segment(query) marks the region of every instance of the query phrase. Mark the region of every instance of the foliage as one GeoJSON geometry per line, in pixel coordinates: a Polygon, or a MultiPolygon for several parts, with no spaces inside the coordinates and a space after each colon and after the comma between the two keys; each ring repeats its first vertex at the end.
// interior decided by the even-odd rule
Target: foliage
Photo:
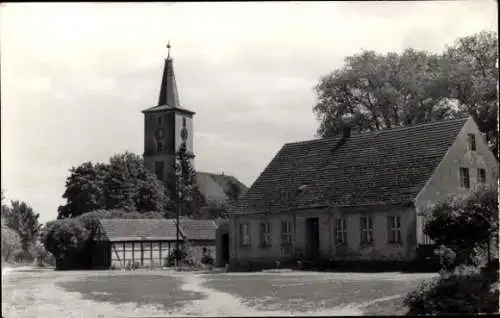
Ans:
{"type": "Polygon", "coordinates": [[[315,89],[318,101],[312,110],[321,122],[317,132],[322,137],[339,135],[345,126],[351,126],[359,131],[371,131],[460,117],[466,114],[472,115],[481,131],[485,133],[492,150],[497,154],[498,144],[496,128],[498,110],[496,87],[498,79],[498,71],[495,64],[498,57],[497,48],[497,34],[493,32],[483,32],[476,35],[459,39],[442,54],[436,54],[408,49],[400,54],[396,53],[379,54],[373,51],[365,51],[345,58],[344,66],[321,78],[315,89]]]}
{"type": "Polygon", "coordinates": [[[82,222],[79,222],[72,219],[64,219],[48,222],[46,226],[47,228],[43,240],[43,244],[45,248],[57,258],[62,258],[67,255],[78,253],[86,244],[90,236],[90,232],[89,231],[82,222]]]}
{"type": "Polygon", "coordinates": [[[66,204],[59,207],[59,218],[75,217],[96,210],[106,210],[119,209],[125,211],[136,211],[140,212],[155,211],[164,211],[167,201],[165,188],[160,180],[144,166],[143,160],[140,156],[127,152],[112,156],[107,164],[86,162],[79,166],[70,169],[70,175],[66,181],[66,189],[62,197],[66,200],[66,204]]]}
{"type": "Polygon", "coordinates": [[[180,147],[178,153],[176,154],[175,171],[175,177],[172,182],[169,183],[169,196],[171,199],[171,204],[168,209],[175,212],[176,204],[180,204],[180,215],[187,216],[194,219],[198,219],[202,217],[200,211],[202,206],[205,204],[204,199],[198,188],[196,177],[196,172],[193,166],[191,157],[187,152],[186,144],[183,142],[180,147]]]}
{"type": "Polygon", "coordinates": [[[231,204],[237,202],[241,194],[242,190],[234,181],[230,180],[227,183],[227,187],[225,190],[225,194],[227,195],[229,203],[231,204]]]}
{"type": "Polygon", "coordinates": [[[175,261],[176,259],[179,261],[185,261],[188,255],[186,252],[181,249],[177,250],[178,249],[173,249],[173,250],[168,256],[165,262],[169,265],[167,266],[171,266],[175,265],[175,261]]]}
{"type": "Polygon", "coordinates": [[[498,101],[497,89],[498,77],[498,69],[496,65],[498,58],[498,36],[496,32],[481,32],[471,36],[460,38],[452,45],[448,47],[442,56],[441,70],[442,81],[447,85],[447,89],[450,98],[456,99],[460,103],[459,107],[462,112],[470,114],[478,124],[480,130],[486,134],[486,138],[492,151],[496,154],[498,153],[498,135],[497,131],[498,101]]]}
{"type": "Polygon", "coordinates": [[[427,281],[422,284],[414,291],[408,294],[404,299],[404,303],[409,309],[408,315],[429,315],[452,314],[464,314],[493,313],[498,311],[498,289],[491,290],[491,280],[487,278],[485,274],[475,268],[466,267],[457,269],[456,271],[448,275],[435,280],[427,281]]]}
{"type": "Polygon", "coordinates": [[[1,255],[3,261],[7,261],[11,260],[13,254],[16,250],[20,250],[22,246],[20,237],[18,233],[12,229],[5,226],[2,221],[1,236],[1,255]]]}
{"type": "Polygon", "coordinates": [[[16,231],[21,239],[22,249],[28,251],[29,247],[36,241],[41,226],[38,220],[40,215],[34,213],[33,209],[24,202],[13,200],[11,203],[11,207],[5,206],[2,207],[2,220],[7,227],[16,231]]]}
{"type": "Polygon", "coordinates": [[[452,248],[458,259],[454,261],[460,264],[473,262],[473,258],[480,252],[480,249],[485,249],[489,251],[492,240],[498,238],[498,189],[494,186],[479,186],[467,194],[453,197],[449,197],[439,202],[428,211],[430,218],[426,223],[424,229],[424,233],[434,240],[438,246],[443,245],[450,249],[452,248]]]}

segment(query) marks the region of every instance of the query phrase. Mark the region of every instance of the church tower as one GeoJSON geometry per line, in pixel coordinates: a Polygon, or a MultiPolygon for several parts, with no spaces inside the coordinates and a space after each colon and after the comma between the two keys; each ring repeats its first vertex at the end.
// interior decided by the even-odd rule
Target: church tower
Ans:
{"type": "Polygon", "coordinates": [[[144,115],[144,160],[146,168],[156,174],[159,180],[166,182],[173,173],[173,168],[175,160],[175,156],[182,143],[185,141],[188,155],[194,158],[193,130],[193,116],[195,113],[187,109],[183,108],[180,104],[173,66],[173,60],[170,56],[170,44],[167,44],[168,54],[165,61],[158,103],[158,105],[142,111],[144,115]]]}

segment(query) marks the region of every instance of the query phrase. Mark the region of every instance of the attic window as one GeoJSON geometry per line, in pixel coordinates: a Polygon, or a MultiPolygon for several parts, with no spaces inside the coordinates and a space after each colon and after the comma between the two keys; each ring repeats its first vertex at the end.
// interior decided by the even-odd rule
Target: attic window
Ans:
{"type": "Polygon", "coordinates": [[[476,149],[476,142],[475,135],[473,134],[468,134],[469,145],[470,151],[475,151],[476,149]]]}

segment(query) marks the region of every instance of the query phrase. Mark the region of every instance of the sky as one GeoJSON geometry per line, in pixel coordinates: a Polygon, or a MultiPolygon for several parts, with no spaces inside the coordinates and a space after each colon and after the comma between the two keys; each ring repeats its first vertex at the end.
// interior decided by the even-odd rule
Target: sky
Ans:
{"type": "Polygon", "coordinates": [[[497,3],[492,0],[469,1],[333,2],[312,2],[116,3],[9,3],[0,5],[1,103],[1,185],[8,199],[23,200],[32,206],[43,222],[56,218],[70,168],[86,161],[106,162],[112,154],[127,151],[142,154],[144,125],[141,111],[157,104],[167,41],[170,41],[181,105],[196,112],[194,119],[196,170],[234,175],[249,187],[285,143],[314,138],[319,124],[312,111],[316,98],[313,89],[320,77],[343,65],[343,58],[366,49],[384,53],[389,51],[398,52],[410,47],[439,53],[457,38],[486,30],[497,30],[497,3]]]}

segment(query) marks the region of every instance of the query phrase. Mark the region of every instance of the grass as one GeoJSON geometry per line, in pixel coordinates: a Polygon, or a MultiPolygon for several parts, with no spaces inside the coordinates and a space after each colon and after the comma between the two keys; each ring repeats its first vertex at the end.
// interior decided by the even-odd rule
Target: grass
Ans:
{"type": "MultiPolygon", "coordinates": [[[[252,275],[223,275],[215,276],[205,282],[204,286],[240,297],[246,305],[261,310],[282,310],[298,312],[308,312],[312,310],[325,310],[348,305],[368,303],[373,300],[405,294],[414,289],[423,275],[385,274],[357,274],[331,273],[323,275],[303,275],[298,274],[284,275],[264,275],[256,273],[252,275]]],[[[363,310],[368,312],[372,315],[397,314],[405,314],[401,299],[392,299],[367,305],[363,310]]]]}
{"type": "Polygon", "coordinates": [[[181,278],[162,275],[155,275],[154,272],[144,272],[127,275],[109,276],[105,279],[101,277],[87,277],[82,280],[65,282],[59,283],[59,286],[70,292],[78,292],[82,294],[84,299],[117,304],[124,303],[135,303],[140,306],[145,305],[159,305],[166,310],[170,310],[181,307],[187,302],[203,298],[203,294],[179,289],[182,283],[181,278]]]}

